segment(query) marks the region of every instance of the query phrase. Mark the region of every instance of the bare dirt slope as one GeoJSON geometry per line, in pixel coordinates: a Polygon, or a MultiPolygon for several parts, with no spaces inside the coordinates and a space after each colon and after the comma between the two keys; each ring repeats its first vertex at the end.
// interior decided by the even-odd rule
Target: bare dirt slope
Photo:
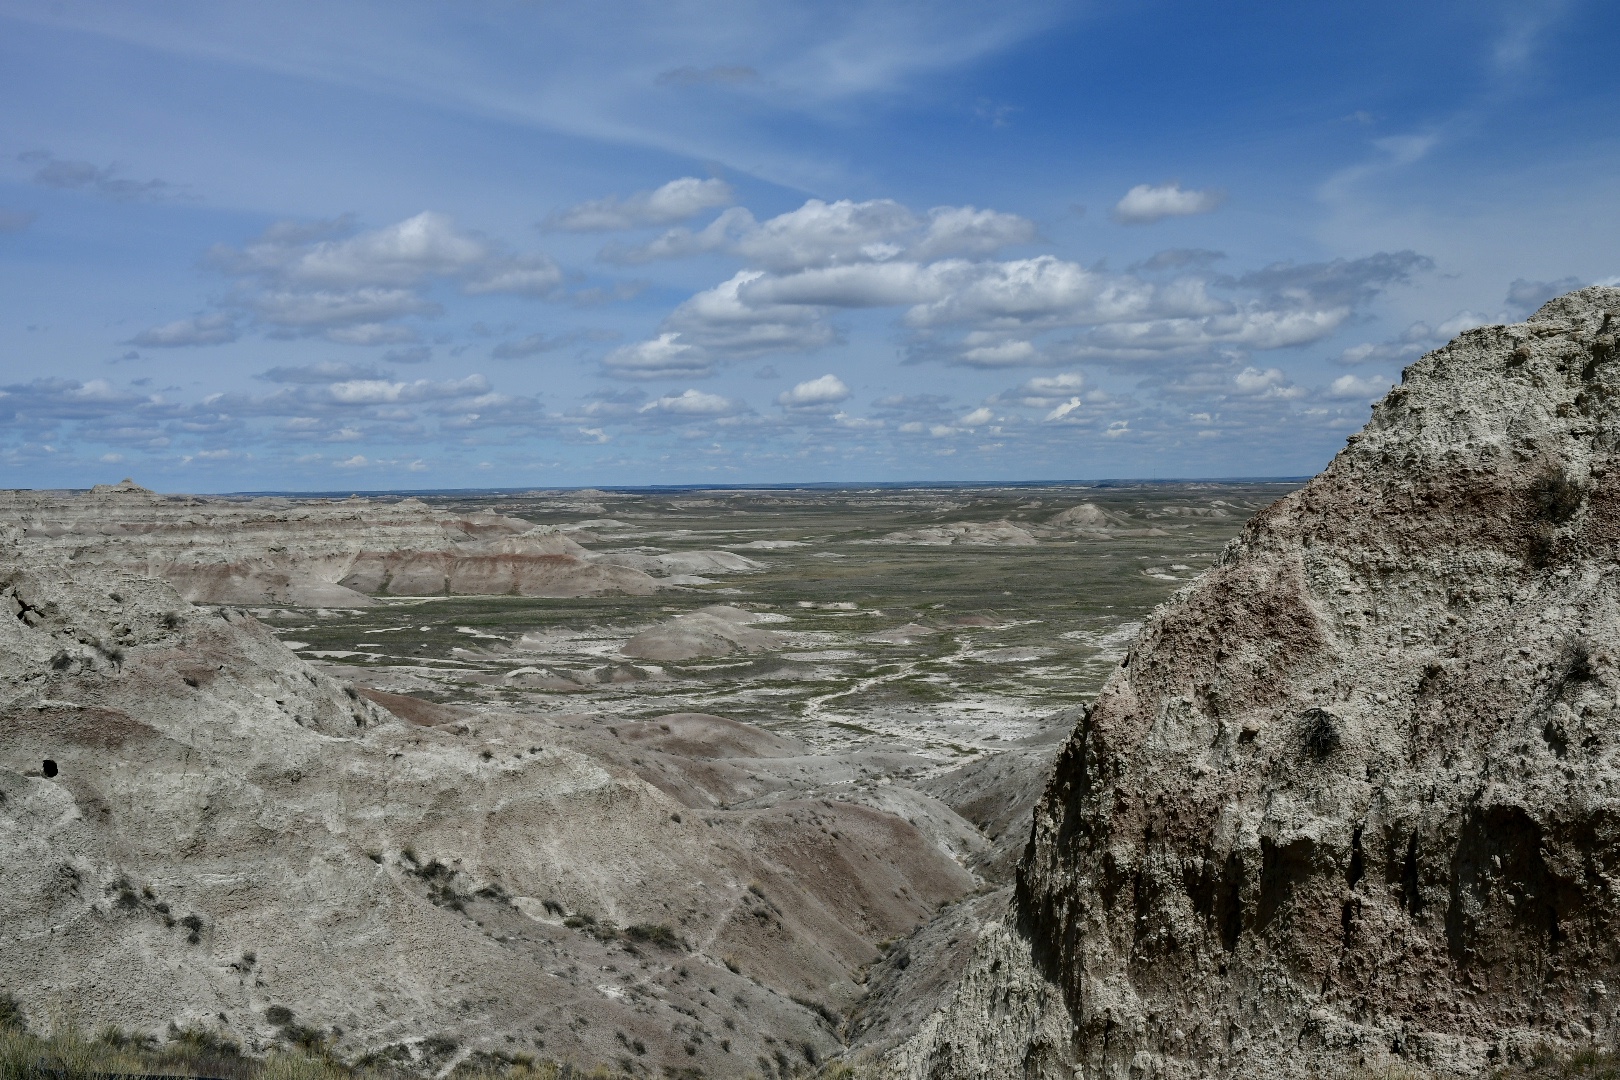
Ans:
{"type": "Polygon", "coordinates": [[[1578,1045],[1616,1035],[1617,895],[1620,653],[1620,289],[1593,287],[1550,302],[1525,324],[1474,329],[1416,363],[1322,476],[1255,518],[1210,571],[1153,615],[1060,756],[1038,808],[1009,923],[983,935],[952,999],[890,1063],[899,1075],[939,1078],[992,1076],[1301,1077],[1413,1062],[1441,1072],[1475,1076],[1544,1042],[1578,1045]]]}
{"type": "Polygon", "coordinates": [[[169,580],[185,599],[197,603],[341,608],[370,606],[373,596],[502,595],[552,597],[649,594],[660,588],[659,578],[695,571],[725,574],[758,568],[750,559],[723,551],[686,552],[678,556],[626,556],[592,552],[561,531],[497,513],[453,513],[416,500],[228,498],[158,495],[127,480],[83,493],[0,491],[0,516],[18,527],[31,549],[71,553],[76,560],[142,572],[169,580]]]}
{"type": "Polygon", "coordinates": [[[836,1029],[879,942],[911,930],[975,880],[929,837],[897,813],[795,793],[797,742],[714,716],[672,715],[622,727],[592,716],[475,712],[356,689],[306,666],[250,616],[197,611],[159,580],[105,567],[70,565],[12,547],[0,554],[0,940],[0,983],[36,1018],[71,1009],[79,1023],[161,1034],[172,1026],[204,1026],[259,1050],[285,1038],[325,1039],[346,1059],[377,1055],[432,1071],[471,1053],[527,1053],[655,1075],[689,1068],[720,1077],[801,1067],[840,1049],[836,1029]],[[768,788],[780,797],[763,804],[730,805],[768,788]]]}

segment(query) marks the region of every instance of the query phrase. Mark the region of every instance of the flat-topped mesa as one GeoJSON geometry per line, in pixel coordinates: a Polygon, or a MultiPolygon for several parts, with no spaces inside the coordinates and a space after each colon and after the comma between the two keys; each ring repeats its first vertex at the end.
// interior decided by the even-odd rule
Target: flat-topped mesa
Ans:
{"type": "Polygon", "coordinates": [[[0,491],[0,527],[13,528],[32,551],[65,554],[99,565],[123,567],[167,579],[192,603],[353,607],[371,605],[373,595],[511,595],[545,597],[650,593],[661,587],[657,579],[693,565],[713,574],[756,569],[758,564],[728,552],[682,552],[659,556],[595,554],[555,528],[493,513],[455,513],[418,500],[233,498],[157,495],[128,481],[81,493],[0,491]]]}
{"type": "Polygon", "coordinates": [[[1479,327],[1416,362],[1322,475],[1256,517],[1211,570],[1155,612],[1061,753],[1036,812],[1007,929],[986,936],[950,1003],[893,1060],[901,1074],[946,1079],[982,1075],[1167,1077],[1312,1076],[1411,1062],[1446,1073],[1479,1074],[1543,1044],[1578,1045],[1616,1037],[1620,870],[1620,561],[1620,289],[1591,287],[1550,302],[1523,325],[1479,327]]]}

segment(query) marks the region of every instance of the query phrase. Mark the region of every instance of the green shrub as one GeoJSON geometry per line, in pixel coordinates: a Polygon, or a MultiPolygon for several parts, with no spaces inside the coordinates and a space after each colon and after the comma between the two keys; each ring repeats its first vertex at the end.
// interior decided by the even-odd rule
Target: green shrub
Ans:
{"type": "Polygon", "coordinates": [[[687,947],[687,942],[670,927],[664,924],[649,924],[641,923],[628,926],[623,933],[634,942],[649,944],[665,949],[685,951],[687,947]]]}

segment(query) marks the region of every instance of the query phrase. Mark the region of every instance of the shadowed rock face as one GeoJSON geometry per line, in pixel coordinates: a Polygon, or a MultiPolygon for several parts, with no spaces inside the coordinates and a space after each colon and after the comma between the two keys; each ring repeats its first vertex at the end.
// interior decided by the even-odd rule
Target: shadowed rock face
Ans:
{"type": "Polygon", "coordinates": [[[1155,613],[1061,754],[1037,809],[1008,925],[985,935],[952,1000],[893,1061],[911,1076],[1115,1076],[1301,1076],[1407,1061],[1473,1075],[1544,1042],[1579,1044],[1616,1035],[1620,848],[1620,561],[1620,289],[1590,288],[1550,302],[1525,325],[1480,327],[1416,363],[1322,476],[1256,517],[1210,571],[1155,613]]]}

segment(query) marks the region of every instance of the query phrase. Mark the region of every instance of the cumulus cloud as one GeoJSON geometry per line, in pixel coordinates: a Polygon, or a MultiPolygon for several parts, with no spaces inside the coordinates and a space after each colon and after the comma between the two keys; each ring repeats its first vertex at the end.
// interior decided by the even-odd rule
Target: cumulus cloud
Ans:
{"type": "Polygon", "coordinates": [[[235,315],[228,313],[212,313],[174,321],[144,330],[127,341],[135,346],[170,348],[221,344],[235,341],[239,335],[235,315]]]}
{"type": "Polygon", "coordinates": [[[1236,281],[1240,287],[1260,292],[1276,305],[1332,307],[1347,307],[1365,303],[1393,285],[1409,283],[1415,274],[1434,269],[1433,260],[1410,250],[1383,252],[1356,259],[1340,258],[1325,262],[1302,264],[1278,262],[1240,276],[1236,281]]]}
{"type": "Polygon", "coordinates": [[[739,410],[738,403],[719,395],[688,388],[679,395],[660,397],[640,407],[639,413],[657,413],[680,417],[715,417],[729,415],[739,410]]]}
{"type": "Polygon", "coordinates": [[[962,416],[958,422],[962,427],[973,428],[988,424],[994,417],[993,411],[987,407],[980,407],[962,416]]]}
{"type": "Polygon", "coordinates": [[[698,350],[697,355],[739,359],[759,356],[767,353],[814,350],[838,339],[821,306],[798,303],[772,303],[765,297],[743,295],[745,290],[766,277],[762,271],[747,270],[686,300],[667,318],[661,340],[674,336],[682,339],[683,347],[698,350]]]}
{"type": "Polygon", "coordinates": [[[236,282],[236,288],[213,314],[154,328],[133,340],[137,344],[165,345],[208,344],[236,334],[236,319],[246,317],[275,337],[322,336],[339,344],[390,345],[416,341],[415,331],[398,324],[401,319],[438,315],[443,307],[423,293],[435,281],[455,282],[469,295],[503,294],[536,297],[553,295],[563,283],[562,271],[547,257],[537,253],[516,253],[481,236],[461,230],[448,215],[427,211],[378,229],[356,233],[352,216],[327,221],[275,223],[255,240],[239,248],[218,244],[208,252],[204,263],[236,282]]]}
{"type": "Polygon", "coordinates": [[[1082,397],[1075,395],[1055,406],[1042,418],[1046,422],[1056,422],[1067,418],[1082,406],[1082,397]]]}
{"type": "Polygon", "coordinates": [[[1212,190],[1183,190],[1177,182],[1160,185],[1141,184],[1131,188],[1110,211],[1115,221],[1125,224],[1149,224],[1171,217],[1197,215],[1212,212],[1225,201],[1224,193],[1212,190]]]}
{"type": "Polygon", "coordinates": [[[624,198],[612,196],[583,203],[552,215],[543,224],[548,228],[569,231],[617,231],[652,225],[667,224],[689,218],[705,210],[729,205],[736,200],[734,190],[722,180],[681,177],[653,190],[638,192],[624,198]]]}
{"type": "Polygon", "coordinates": [[[621,347],[610,352],[603,358],[602,365],[606,373],[617,377],[645,379],[687,377],[704,377],[712,374],[712,364],[703,350],[694,345],[681,341],[679,332],[665,332],[654,339],[621,347]]]}
{"type": "Polygon", "coordinates": [[[1062,406],[1071,399],[1076,403],[1058,415],[1066,415],[1078,406],[1081,394],[1087,386],[1087,381],[1080,372],[1062,372],[1049,376],[1033,377],[1018,387],[992,396],[989,402],[1035,409],[1051,409],[1062,406]]]}
{"type": "Polygon", "coordinates": [[[1393,385],[1392,381],[1380,375],[1362,378],[1352,374],[1346,374],[1332,381],[1325,395],[1334,399],[1359,399],[1375,401],[1382,397],[1393,385]]]}
{"type": "Polygon", "coordinates": [[[1510,284],[1505,303],[1511,316],[1516,322],[1525,319],[1543,304],[1557,296],[1579,288],[1586,282],[1572,275],[1552,281],[1517,279],[1510,284]]]}
{"type": "MultiPolygon", "coordinates": [[[[1466,310],[1435,326],[1422,321],[1412,323],[1397,338],[1383,342],[1361,343],[1346,349],[1336,358],[1338,363],[1349,365],[1371,364],[1375,363],[1401,365],[1447,343],[1462,332],[1489,323],[1491,319],[1466,310]]],[[[1505,321],[1510,317],[1504,314],[1496,321],[1505,321]]]]}
{"type": "Polygon", "coordinates": [[[828,410],[852,396],[849,387],[835,375],[827,374],[817,378],[801,382],[778,396],[776,403],[791,410],[828,410]]]}
{"type": "Polygon", "coordinates": [[[1305,264],[1278,263],[1235,277],[1208,273],[1214,253],[1181,253],[1160,263],[1194,267],[1165,279],[1115,273],[1048,255],[1002,260],[953,256],[926,261],[912,256],[926,244],[968,244],[966,237],[988,235],[987,247],[1012,233],[980,212],[939,214],[903,245],[873,238],[889,236],[909,212],[896,203],[830,204],[811,201],[750,241],[781,258],[777,269],[749,268],[685,301],[665,319],[660,338],[619,352],[623,358],[679,342],[685,365],[816,349],[839,338],[832,318],[840,311],[880,307],[902,308],[901,323],[911,331],[906,347],[911,361],[938,360],[985,369],[1084,362],[1120,363],[1192,355],[1221,346],[1265,351],[1312,343],[1332,334],[1381,292],[1433,266],[1429,258],[1407,251],[1305,264]],[[800,228],[808,221],[827,226],[822,230],[800,228]]]}
{"type": "Polygon", "coordinates": [[[1250,397],[1276,397],[1289,398],[1302,396],[1303,391],[1291,383],[1279,368],[1259,369],[1251,366],[1245,368],[1232,377],[1232,387],[1238,395],[1250,397]]]}
{"type": "Polygon", "coordinates": [[[717,251],[739,256],[752,266],[776,272],[895,259],[928,260],[954,255],[984,256],[1008,246],[1030,243],[1038,239],[1034,224],[1016,215],[969,206],[937,207],[920,216],[896,201],[885,199],[863,201],[811,199],[798,208],[759,223],[746,208],[731,208],[701,230],[675,229],[640,247],[604,249],[604,259],[632,264],[717,251]]]}

